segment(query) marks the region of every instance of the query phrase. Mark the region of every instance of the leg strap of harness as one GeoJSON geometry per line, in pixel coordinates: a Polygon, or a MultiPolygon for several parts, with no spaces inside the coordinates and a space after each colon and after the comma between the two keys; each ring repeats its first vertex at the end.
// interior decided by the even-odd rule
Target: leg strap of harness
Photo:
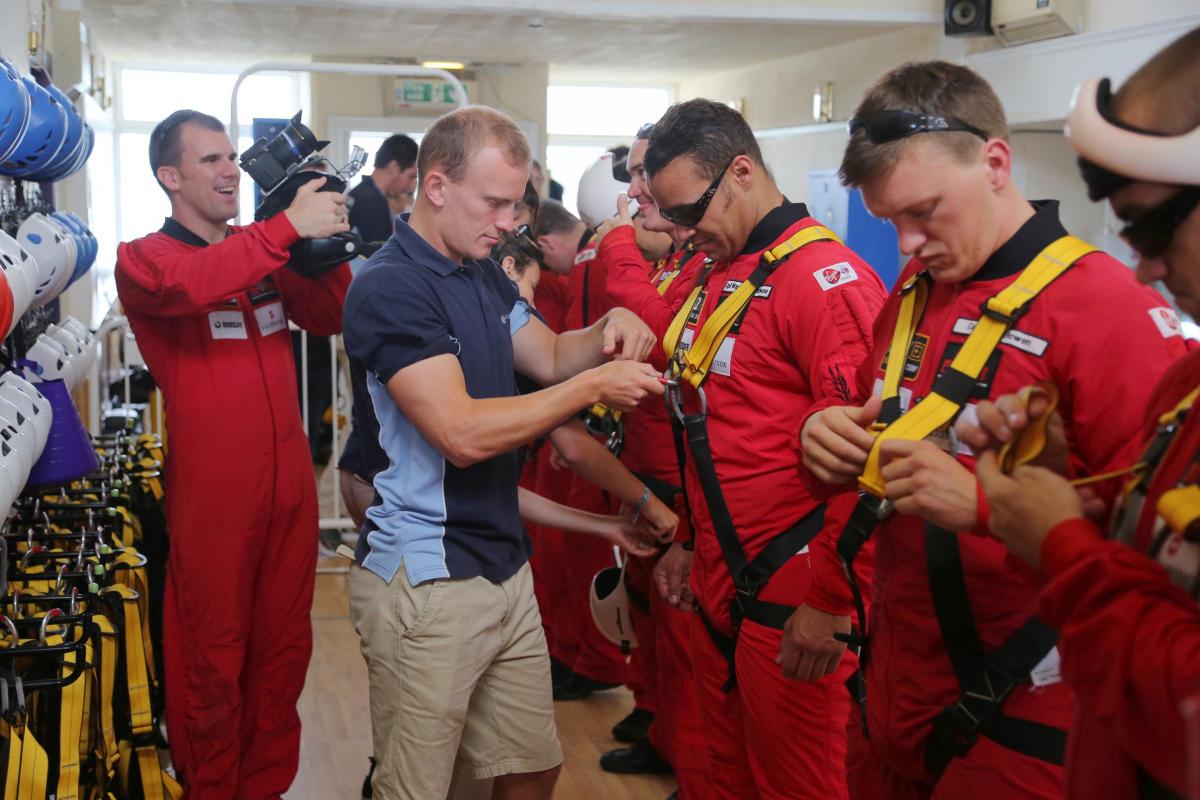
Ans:
{"type": "Polygon", "coordinates": [[[722,690],[728,694],[736,685],[736,663],[735,659],[736,639],[723,633],[715,627],[711,620],[701,607],[697,604],[696,611],[713,645],[726,661],[728,666],[728,676],[722,690]]]}
{"type": "Polygon", "coordinates": [[[1175,792],[1158,781],[1145,771],[1139,768],[1137,782],[1137,800],[1185,800],[1184,796],[1175,792]]]}
{"type": "Polygon", "coordinates": [[[981,734],[1009,749],[1052,764],[1062,765],[1064,759],[1066,732],[1054,727],[1005,715],[1002,706],[1012,690],[1027,680],[1030,673],[1055,645],[1057,633],[1036,618],[1029,618],[994,654],[985,654],[975,625],[963,574],[957,534],[927,524],[925,538],[931,595],[942,638],[962,690],[959,701],[941,712],[933,721],[933,731],[926,744],[926,765],[939,777],[953,758],[966,756],[981,734]]]}
{"type": "Polygon", "coordinates": [[[869,655],[865,601],[853,567],[855,559],[869,539],[878,523],[881,500],[873,495],[863,492],[860,497],[838,539],[837,552],[851,591],[856,613],[856,629],[852,630],[850,646],[857,651],[859,658],[858,666],[854,673],[847,679],[846,686],[859,709],[861,728],[865,737],[869,739],[866,703],[866,672],[869,655]]]}
{"type": "MultiPolygon", "coordinates": [[[[736,683],[736,673],[733,667],[733,652],[743,618],[774,628],[782,629],[795,607],[758,600],[757,594],[784,564],[809,544],[823,529],[825,507],[821,504],[774,538],[751,560],[747,559],[722,491],[712,455],[705,417],[701,415],[688,415],[683,418],[683,425],[719,545],[735,588],[735,596],[730,608],[733,635],[730,639],[730,674],[725,690],[731,690],[736,683]]],[[[711,623],[706,621],[706,627],[712,632],[711,623]]]]}

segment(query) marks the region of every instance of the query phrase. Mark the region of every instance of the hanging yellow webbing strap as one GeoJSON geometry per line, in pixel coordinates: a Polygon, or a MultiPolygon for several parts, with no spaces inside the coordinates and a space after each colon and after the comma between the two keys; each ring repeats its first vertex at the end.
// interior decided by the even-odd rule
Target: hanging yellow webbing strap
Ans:
{"type": "Polygon", "coordinates": [[[102,771],[105,784],[112,782],[119,759],[119,750],[116,737],[113,708],[114,709],[116,669],[118,656],[118,647],[116,630],[111,620],[103,614],[96,614],[93,619],[99,631],[100,649],[100,668],[98,676],[98,692],[100,715],[99,735],[97,740],[98,760],[98,768],[102,771]]]}
{"type": "Polygon", "coordinates": [[[678,347],[689,317],[703,289],[707,271],[703,273],[688,299],[672,321],[663,342],[665,352],[677,376],[697,387],[703,383],[722,343],[764,281],[783,260],[802,247],[815,241],[840,241],[832,231],[819,224],[802,229],[776,247],[763,253],[759,266],[752,275],[719,304],[697,334],[687,350],[679,352],[678,347]]]}
{"type": "MultiPolygon", "coordinates": [[[[952,362],[935,384],[931,393],[898,419],[879,432],[859,481],[860,488],[882,498],[887,493],[881,476],[880,445],[889,439],[922,440],[952,421],[965,402],[988,360],[1007,332],[1042,291],[1081,258],[1098,249],[1073,236],[1065,236],[1048,245],[1020,274],[1015,281],[983,304],[982,316],[952,362]]],[[[903,361],[907,353],[889,354],[889,367],[896,370],[895,360],[903,361]]],[[[897,330],[906,325],[916,326],[916,320],[897,319],[897,330]]]]}
{"type": "MultiPolygon", "coordinates": [[[[77,651],[69,651],[62,655],[61,678],[66,679],[75,678],[61,690],[59,744],[59,769],[56,800],[78,800],[81,771],[80,742],[86,735],[85,692],[86,674],[77,674],[80,655],[77,651]]],[[[56,646],[62,644],[63,640],[59,635],[46,638],[47,645],[56,646]]]]}
{"type": "Polygon", "coordinates": [[[139,594],[126,585],[117,583],[104,591],[119,594],[122,601],[124,620],[123,642],[125,649],[126,675],[130,715],[131,741],[118,743],[122,753],[121,774],[126,792],[130,790],[129,782],[130,750],[135,753],[144,796],[148,800],[172,800],[182,796],[182,789],[170,776],[162,771],[158,758],[151,699],[147,657],[143,637],[139,594]]]}

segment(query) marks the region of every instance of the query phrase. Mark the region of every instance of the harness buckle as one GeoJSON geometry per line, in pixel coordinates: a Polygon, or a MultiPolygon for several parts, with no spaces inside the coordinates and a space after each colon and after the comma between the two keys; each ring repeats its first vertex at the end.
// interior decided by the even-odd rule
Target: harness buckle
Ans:
{"type": "Polygon", "coordinates": [[[980,307],[981,314],[988,317],[1009,327],[1013,326],[1022,317],[1031,309],[1031,303],[1026,303],[1007,314],[1000,310],[994,308],[990,305],[995,298],[993,297],[984,301],[980,307]]]}

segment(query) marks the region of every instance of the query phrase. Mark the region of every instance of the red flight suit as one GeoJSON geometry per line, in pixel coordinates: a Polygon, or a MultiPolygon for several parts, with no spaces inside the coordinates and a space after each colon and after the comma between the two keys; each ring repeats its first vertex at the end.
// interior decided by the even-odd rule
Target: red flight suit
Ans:
{"type": "MultiPolygon", "coordinates": [[[[707,744],[696,691],[689,641],[690,613],[671,607],[660,595],[651,577],[656,558],[632,558],[627,573],[627,582],[647,600],[649,614],[632,604],[630,613],[640,641],[629,662],[640,671],[649,696],[638,705],[653,709],[655,716],[647,734],[656,751],[674,767],[681,800],[707,796],[707,744]]],[[[664,257],[652,268],[641,255],[632,226],[615,227],[600,243],[598,257],[607,274],[607,290],[613,304],[637,312],[661,340],[673,311],[683,306],[704,257],[684,247],[664,257]],[[662,310],[656,316],[650,307],[662,310]]],[[[636,475],[676,486],[680,481],[672,431],[665,404],[657,400],[647,402],[622,417],[625,424],[625,445],[621,461],[636,475]]],[[[691,541],[682,494],[677,494],[675,511],[681,518],[675,541],[691,541]]],[[[665,369],[665,355],[657,347],[649,359],[658,369],[665,369]]]]}
{"type": "Polygon", "coordinates": [[[119,246],[116,273],[118,292],[143,357],[163,394],[169,436],[166,469],[170,549],[164,603],[164,646],[167,716],[173,759],[189,798],[275,798],[289,788],[299,763],[300,721],[296,708],[311,652],[310,614],[315,571],[318,512],[311,458],[299,406],[288,319],[319,336],[340,332],[342,305],[351,274],[345,265],[313,281],[282,268],[298,235],[283,213],[270,220],[230,229],[226,239],[211,246],[171,219],[159,232],[119,246]]]}
{"type": "MultiPolygon", "coordinates": [[[[708,401],[708,429],[717,474],[743,550],[751,560],[773,539],[821,504],[800,481],[800,458],[792,443],[808,407],[824,398],[847,402],[855,368],[870,351],[872,322],[887,293],[869,265],[841,243],[816,240],[793,253],[754,295],[740,324],[724,339],[704,388],[708,401]]],[[[783,631],[747,620],[742,625],[736,652],[737,687],[725,694],[728,666],[697,615],[693,615],[691,644],[708,741],[712,798],[845,798],[846,734],[850,699],[844,683],[858,662],[847,652],[834,674],[818,681],[802,682],[784,677],[778,664],[783,631]]],[[[758,599],[791,606],[805,604],[829,613],[850,616],[853,601],[834,548],[854,498],[843,498],[826,509],[823,531],[776,572],[758,599]]],[[[740,255],[711,269],[684,333],[684,341],[697,334],[722,299],[757,269],[762,254],[816,223],[803,205],[785,202],[760,221],[740,255]]],[[[704,615],[727,637],[732,630],[729,607],[735,593],[693,460],[688,458],[687,489],[696,528],[692,586],[704,615]]],[[[689,413],[698,413],[697,394],[685,385],[684,400],[689,413]]]]}
{"type": "MultiPolygon", "coordinates": [[[[938,781],[925,764],[925,747],[933,718],[961,697],[961,689],[943,641],[930,590],[924,519],[895,513],[875,529],[875,571],[870,593],[870,655],[867,671],[868,743],[858,725],[851,727],[850,788],[854,798],[931,798],[1061,798],[1063,768],[981,736],[965,757],[953,758],[938,781]]],[[[971,400],[995,398],[1041,380],[1054,381],[1062,395],[1060,405],[1076,470],[1089,475],[1126,465],[1137,453],[1141,415],[1155,381],[1184,350],[1180,337],[1163,338],[1152,311],[1166,304],[1156,292],[1136,284],[1132,271],[1103,252],[1088,254],[1039,294],[992,355],[977,384],[971,400]]],[[[900,393],[902,407],[909,408],[928,393],[937,375],[949,364],[980,316],[981,304],[1010,284],[1045,246],[1065,235],[1054,201],[1035,205],[1036,214],[968,280],[952,285],[934,283],[907,360],[900,393]]],[[[1036,590],[1026,569],[993,538],[962,532],[957,536],[971,612],[985,653],[996,651],[1036,610],[1036,590]]],[[[1029,682],[1016,687],[1002,708],[1005,715],[1061,729],[1068,727],[1073,703],[1067,686],[1060,682],[1034,688],[1029,682]]],[[[853,401],[859,405],[882,384],[882,362],[891,340],[901,297],[894,291],[876,323],[874,348],[859,370],[853,401]]],[[[913,258],[896,285],[925,267],[913,258]]]]}
{"type": "MultiPolygon", "coordinates": [[[[1150,483],[1132,547],[1116,541],[1104,541],[1102,531],[1086,519],[1067,520],[1052,531],[1041,547],[1041,571],[1044,581],[1038,609],[1045,619],[1059,629],[1063,676],[1077,697],[1077,708],[1071,729],[1067,763],[1067,795],[1072,800],[1101,797],[1140,797],[1149,779],[1183,796],[1188,789],[1185,766],[1196,763],[1196,752],[1189,753],[1181,702],[1200,693],[1200,611],[1197,607],[1200,545],[1169,535],[1154,559],[1146,557],[1163,526],[1156,509],[1161,494],[1181,482],[1196,482],[1196,459],[1200,449],[1200,414],[1190,412],[1150,483]]],[[[1200,384],[1200,350],[1177,362],[1154,389],[1143,442],[1148,442],[1160,415],[1173,409],[1177,402],[1200,384]]],[[[1142,378],[1141,366],[1130,364],[1124,368],[1142,378]]],[[[1173,318],[1162,317],[1169,328],[1173,318]]]]}

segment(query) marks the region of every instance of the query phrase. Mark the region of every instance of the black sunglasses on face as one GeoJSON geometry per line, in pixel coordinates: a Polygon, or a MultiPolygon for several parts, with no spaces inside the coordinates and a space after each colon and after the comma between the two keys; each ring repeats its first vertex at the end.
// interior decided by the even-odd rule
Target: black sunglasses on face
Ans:
{"type": "Polygon", "coordinates": [[[968,132],[986,141],[989,137],[983,130],[952,118],[898,110],[877,112],[852,118],[848,124],[848,131],[851,136],[861,130],[865,131],[869,141],[877,145],[899,140],[918,133],[931,132],[968,132]]]}
{"type": "Polygon", "coordinates": [[[738,156],[736,154],[717,176],[697,201],[693,203],[667,208],[660,206],[658,211],[662,217],[673,224],[688,228],[692,228],[702,220],[725,175],[738,156]]]}
{"type": "Polygon", "coordinates": [[[1142,256],[1148,258],[1157,258],[1167,249],[1177,229],[1183,222],[1200,204],[1200,187],[1192,187],[1181,191],[1131,222],[1122,229],[1119,235],[1142,256]]]}

